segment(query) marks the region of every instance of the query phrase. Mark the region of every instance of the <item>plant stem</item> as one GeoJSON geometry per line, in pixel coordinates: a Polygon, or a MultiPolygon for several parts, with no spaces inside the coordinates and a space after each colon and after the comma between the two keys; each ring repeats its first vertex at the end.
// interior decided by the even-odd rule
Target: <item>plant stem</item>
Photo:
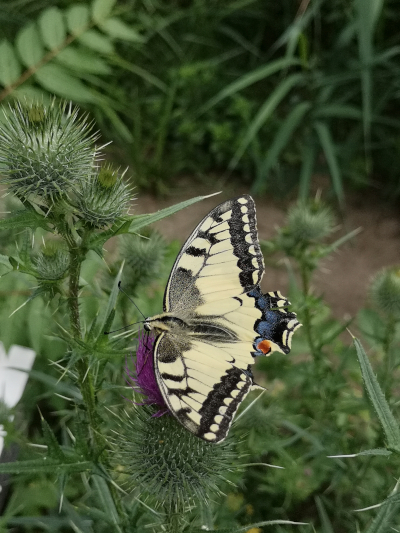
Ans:
{"type": "Polygon", "coordinates": [[[395,333],[396,320],[392,313],[388,317],[383,345],[383,354],[385,366],[385,376],[384,380],[385,386],[386,396],[389,397],[391,392],[392,379],[393,363],[391,349],[395,333]]]}
{"type": "Polygon", "coordinates": [[[313,335],[312,327],[311,322],[311,312],[307,300],[310,291],[309,282],[309,273],[306,265],[300,263],[301,276],[302,282],[302,288],[305,299],[305,304],[303,320],[303,324],[310,349],[314,361],[315,373],[319,375],[319,369],[321,361],[321,355],[320,350],[316,347],[313,335]]]}

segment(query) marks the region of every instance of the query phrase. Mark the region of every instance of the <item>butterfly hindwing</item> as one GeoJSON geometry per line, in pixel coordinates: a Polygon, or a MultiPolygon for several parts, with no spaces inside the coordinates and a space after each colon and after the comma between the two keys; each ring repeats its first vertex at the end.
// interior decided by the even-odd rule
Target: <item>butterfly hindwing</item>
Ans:
{"type": "Polygon", "coordinates": [[[216,443],[222,441],[226,436],[238,407],[249,391],[253,383],[251,373],[235,366],[236,361],[246,360],[249,352],[247,343],[234,343],[234,347],[226,343],[212,343],[162,333],[157,339],[154,354],[157,381],[164,399],[169,409],[182,425],[199,437],[207,441],[216,443]]]}
{"type": "Polygon", "coordinates": [[[248,293],[249,298],[254,298],[254,305],[262,314],[262,318],[257,320],[253,327],[256,334],[254,341],[254,350],[251,354],[255,356],[264,355],[268,355],[273,351],[279,351],[286,354],[290,353],[291,345],[291,341],[294,331],[301,326],[297,319],[296,314],[287,310],[290,303],[279,291],[263,294],[258,286],[248,293]]]}

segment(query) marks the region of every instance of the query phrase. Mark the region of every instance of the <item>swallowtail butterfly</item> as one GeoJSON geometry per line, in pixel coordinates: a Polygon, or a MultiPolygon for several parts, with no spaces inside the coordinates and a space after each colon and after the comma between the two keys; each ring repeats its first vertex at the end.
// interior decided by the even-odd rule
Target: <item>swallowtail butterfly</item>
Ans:
{"type": "Polygon", "coordinates": [[[262,293],[259,285],[264,272],[264,262],[257,236],[255,207],[253,199],[246,194],[218,205],[199,223],[182,248],[173,266],[165,292],[163,313],[146,319],[144,326],[147,331],[155,330],[156,338],[154,348],[154,367],[158,385],[167,406],[180,423],[192,433],[208,442],[218,443],[225,439],[237,409],[250,390],[258,387],[254,384],[251,369],[255,357],[269,355],[272,351],[289,352],[293,333],[300,325],[295,313],[287,311],[289,301],[278,292],[262,293]]]}

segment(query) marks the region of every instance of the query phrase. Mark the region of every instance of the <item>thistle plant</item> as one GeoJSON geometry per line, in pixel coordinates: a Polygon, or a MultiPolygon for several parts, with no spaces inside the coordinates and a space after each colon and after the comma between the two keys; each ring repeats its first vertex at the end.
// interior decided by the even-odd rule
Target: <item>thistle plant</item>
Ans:
{"type": "Polygon", "coordinates": [[[81,531],[77,515],[87,516],[84,506],[72,515],[63,495],[70,483],[82,497],[90,486],[94,496],[92,514],[96,521],[96,531],[111,530],[120,533],[136,531],[135,521],[147,520],[150,504],[161,511],[159,526],[166,531],[177,532],[183,529],[187,512],[202,502],[208,506],[213,495],[220,493],[220,485],[235,456],[230,443],[219,446],[205,443],[190,434],[167,412],[154,376],[151,337],[139,337],[136,366],[127,377],[129,388],[134,384],[133,405],[130,410],[118,392],[123,386],[123,362],[131,348],[126,337],[103,335],[107,331],[123,324],[126,318],[117,303],[122,265],[111,287],[103,287],[95,277],[88,281],[86,273],[94,253],[103,258],[105,244],[110,238],[123,235],[134,243],[124,243],[130,288],[134,293],[138,281],[155,274],[161,267],[165,247],[159,237],[145,239],[137,234],[142,228],[203,198],[198,197],[153,214],[136,216],[129,214],[132,190],[123,173],[107,164],[100,165],[101,156],[91,124],[76,108],[53,101],[48,107],[41,104],[17,104],[7,110],[0,126],[0,147],[1,181],[21,202],[17,210],[0,222],[0,230],[22,233],[17,250],[2,258],[2,266],[37,283],[25,303],[44,296],[55,325],[49,324],[47,333],[64,341],[65,355],[48,368],[54,382],[63,386],[59,401],[67,402],[59,411],[69,415],[62,418],[63,434],[69,436],[60,443],[43,415],[41,425],[45,452],[17,462],[0,465],[0,473],[24,473],[35,477],[56,474],[61,492],[60,506],[70,528],[71,521],[81,531]],[[126,498],[118,485],[121,478],[133,496],[126,498]],[[141,492],[147,493],[149,503],[134,507],[141,501],[141,492]],[[84,483],[77,489],[76,473],[81,474],[84,483]],[[114,416],[104,416],[112,403],[114,416]],[[95,309],[91,315],[88,310],[88,299],[95,309]],[[41,249],[34,244],[43,241],[41,249]]]}
{"type": "Polygon", "coordinates": [[[400,323],[400,269],[398,266],[383,269],[376,274],[371,281],[369,289],[370,298],[373,304],[384,318],[384,323],[382,339],[383,365],[383,371],[382,380],[385,387],[387,395],[390,396],[390,391],[393,380],[393,372],[398,363],[396,359],[395,341],[397,328],[400,323]]]}

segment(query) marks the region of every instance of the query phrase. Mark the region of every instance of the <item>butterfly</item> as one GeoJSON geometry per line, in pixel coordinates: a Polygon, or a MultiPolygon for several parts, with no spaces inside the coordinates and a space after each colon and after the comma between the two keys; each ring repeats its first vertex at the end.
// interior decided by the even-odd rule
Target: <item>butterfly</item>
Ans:
{"type": "Polygon", "coordinates": [[[172,268],[164,295],[163,313],[146,319],[143,325],[146,331],[154,331],[156,335],[153,357],[157,383],[166,404],[170,411],[183,426],[198,437],[208,442],[219,443],[226,437],[237,409],[248,393],[258,386],[254,383],[251,367],[256,357],[269,355],[273,351],[290,352],[292,334],[300,326],[295,313],[288,311],[289,301],[278,292],[262,293],[259,285],[264,272],[264,262],[257,235],[255,203],[249,195],[243,195],[218,205],[201,221],[184,244],[172,268]]]}

